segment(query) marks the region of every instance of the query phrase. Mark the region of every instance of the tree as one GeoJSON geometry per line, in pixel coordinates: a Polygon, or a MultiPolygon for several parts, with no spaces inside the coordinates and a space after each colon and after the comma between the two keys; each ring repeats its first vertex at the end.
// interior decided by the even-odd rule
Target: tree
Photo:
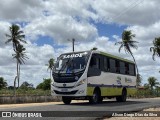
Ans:
{"type": "Polygon", "coordinates": [[[156,37],[154,41],[153,39],[153,47],[150,47],[150,51],[153,52],[152,59],[155,60],[155,56],[156,54],[159,58],[160,56],[160,37],[157,38],[156,37]]]}
{"type": "Polygon", "coordinates": [[[18,46],[19,43],[20,45],[20,42],[26,43],[25,39],[24,41],[25,35],[24,36],[23,31],[21,31],[19,26],[14,24],[11,24],[13,25],[9,27],[10,34],[6,34],[6,37],[8,37],[8,40],[4,43],[7,43],[12,42],[14,51],[16,51],[16,50],[18,46]]]}
{"type": "Polygon", "coordinates": [[[153,91],[153,87],[155,87],[158,83],[156,78],[154,77],[149,77],[148,80],[148,84],[151,90],[152,91],[153,91]]]}
{"type": "Polygon", "coordinates": [[[54,67],[54,59],[52,57],[48,62],[48,69],[46,70],[50,70],[50,78],[51,80],[52,72],[52,71],[54,67]]]}
{"type": "MultiPolygon", "coordinates": [[[[24,40],[25,36],[23,33],[23,31],[21,31],[19,26],[15,24],[11,24],[13,25],[9,27],[9,29],[10,33],[5,35],[7,36],[6,37],[8,38],[6,42],[5,41],[6,44],[12,42],[13,46],[13,49],[16,54],[20,51],[19,50],[20,43],[28,43],[24,40]]],[[[14,82],[14,87],[16,87],[15,85],[16,83],[17,78],[18,80],[18,87],[19,85],[19,75],[18,77],[19,73],[18,75],[19,72],[18,72],[17,72],[17,76],[15,77],[14,82]]],[[[19,68],[19,70],[20,72],[20,67],[18,68],[18,64],[17,67],[17,71],[18,71],[19,68]]]]}
{"type": "Polygon", "coordinates": [[[37,85],[36,89],[43,89],[44,87],[43,88],[44,84],[42,83],[41,83],[37,85]]]}
{"type": "Polygon", "coordinates": [[[17,48],[15,52],[16,53],[12,55],[15,60],[16,58],[17,64],[17,74],[18,86],[19,88],[20,71],[20,65],[25,64],[24,60],[28,59],[28,58],[25,51],[26,49],[22,46],[24,45],[18,44],[17,48]]]}
{"type": "Polygon", "coordinates": [[[29,89],[33,89],[33,87],[34,89],[33,84],[31,84],[26,81],[22,83],[20,87],[20,89],[25,89],[25,90],[29,89]]]}
{"type": "Polygon", "coordinates": [[[145,83],[144,86],[145,89],[149,89],[149,84],[147,83],[145,83]]]}
{"type": "Polygon", "coordinates": [[[6,79],[5,81],[3,77],[0,77],[0,90],[6,88],[7,86],[7,84],[6,79]]]}
{"type": "Polygon", "coordinates": [[[37,85],[36,89],[49,90],[51,89],[51,79],[50,78],[48,79],[43,79],[43,82],[38,85],[37,85]]]}
{"type": "Polygon", "coordinates": [[[135,44],[139,42],[133,40],[133,39],[135,36],[135,34],[131,34],[133,33],[129,30],[130,31],[124,30],[122,34],[122,41],[118,42],[115,43],[115,45],[119,44],[120,45],[119,49],[119,53],[123,47],[125,51],[125,52],[130,54],[132,57],[134,61],[136,67],[137,73],[137,79],[140,83],[140,79],[138,78],[139,74],[138,69],[136,62],[136,61],[131,50],[131,48],[137,49],[139,47],[135,44]]]}

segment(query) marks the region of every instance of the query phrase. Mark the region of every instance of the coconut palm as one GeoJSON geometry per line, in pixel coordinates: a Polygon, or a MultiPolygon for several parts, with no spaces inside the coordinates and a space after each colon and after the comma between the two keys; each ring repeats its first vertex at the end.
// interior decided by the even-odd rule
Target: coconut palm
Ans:
{"type": "Polygon", "coordinates": [[[160,37],[157,38],[156,37],[154,41],[153,39],[153,45],[155,46],[151,47],[150,46],[150,51],[153,52],[152,59],[155,60],[154,56],[155,57],[156,54],[159,58],[160,56],[160,37]]]}
{"type": "Polygon", "coordinates": [[[24,60],[25,62],[26,58],[27,60],[28,58],[25,51],[26,49],[22,46],[24,45],[18,44],[17,49],[15,52],[16,53],[12,55],[15,60],[16,58],[17,64],[17,75],[15,80],[14,83],[14,87],[16,83],[16,79],[17,79],[18,83],[18,88],[19,86],[20,72],[20,66],[21,64],[25,64],[24,60]]]}
{"type": "Polygon", "coordinates": [[[52,57],[48,62],[48,69],[46,70],[50,70],[50,78],[51,80],[52,71],[54,67],[54,59],[52,57]]]}
{"type": "MultiPolygon", "coordinates": [[[[20,54],[19,48],[20,50],[19,46],[20,48],[20,43],[26,43],[25,39],[24,41],[25,35],[24,36],[23,31],[21,31],[19,26],[15,24],[11,24],[13,25],[9,27],[9,29],[10,33],[5,35],[7,36],[6,37],[8,38],[6,42],[5,41],[6,44],[12,42],[13,46],[13,49],[15,52],[14,56],[15,55],[17,54],[18,56],[18,52],[20,54]]],[[[18,80],[19,80],[18,76],[20,75],[18,75],[19,71],[20,71],[20,66],[17,65],[18,68],[16,69],[19,69],[18,73],[17,71],[17,77],[16,75],[15,80],[18,78],[18,80]]],[[[18,87],[19,85],[19,81],[18,82],[18,87]]],[[[24,51],[23,49],[22,51],[24,51]]],[[[21,59],[20,57],[19,59],[21,59]]]]}
{"type": "Polygon", "coordinates": [[[158,83],[156,78],[154,77],[149,77],[148,80],[149,87],[151,88],[151,91],[153,91],[153,87],[155,87],[158,83]]]}
{"type": "Polygon", "coordinates": [[[137,73],[137,81],[141,82],[138,80],[140,80],[138,76],[139,76],[138,68],[136,62],[136,61],[131,50],[131,48],[137,49],[139,47],[135,44],[139,42],[133,40],[133,39],[135,36],[135,34],[131,34],[133,33],[129,30],[130,31],[124,30],[122,34],[122,41],[118,42],[115,43],[115,45],[119,44],[120,45],[119,49],[119,53],[123,47],[125,51],[125,52],[130,54],[132,57],[134,61],[136,67],[137,73]]]}
{"type": "Polygon", "coordinates": [[[14,24],[11,24],[13,25],[9,27],[10,34],[6,34],[6,37],[9,39],[4,43],[8,43],[12,42],[14,51],[16,51],[16,50],[18,46],[18,43],[19,45],[22,41],[22,43],[26,43],[25,39],[24,41],[25,35],[24,36],[23,31],[21,31],[19,26],[14,24]]]}

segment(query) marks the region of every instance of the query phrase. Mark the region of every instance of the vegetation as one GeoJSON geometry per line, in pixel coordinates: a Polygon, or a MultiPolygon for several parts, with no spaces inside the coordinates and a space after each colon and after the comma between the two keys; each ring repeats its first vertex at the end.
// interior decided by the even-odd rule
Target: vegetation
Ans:
{"type": "Polygon", "coordinates": [[[52,76],[52,71],[54,67],[54,59],[52,57],[48,62],[48,69],[46,70],[50,70],[50,80],[52,76]]]}
{"type": "Polygon", "coordinates": [[[0,90],[6,88],[7,86],[7,84],[6,79],[5,81],[3,77],[0,77],[0,90]]]}
{"type": "Polygon", "coordinates": [[[22,43],[26,43],[25,39],[24,41],[25,35],[24,36],[23,31],[21,31],[19,26],[14,24],[11,24],[13,25],[9,27],[9,29],[10,33],[5,35],[7,36],[6,37],[8,38],[6,42],[7,43],[8,43],[12,42],[13,46],[13,51],[14,49],[15,54],[13,54],[13,59],[14,57],[17,61],[17,75],[15,76],[14,83],[14,90],[16,93],[16,79],[18,82],[18,87],[19,87],[20,71],[20,64],[24,63],[24,61],[26,57],[24,50],[25,52],[25,48],[20,44],[22,43]]]}
{"type": "Polygon", "coordinates": [[[51,79],[50,78],[48,79],[44,79],[43,82],[38,85],[37,85],[36,89],[49,90],[51,89],[51,79]]]}
{"type": "Polygon", "coordinates": [[[148,79],[148,83],[149,87],[151,90],[152,91],[153,91],[153,87],[154,87],[159,84],[157,81],[158,80],[154,77],[149,77],[148,79]]]}
{"type": "Polygon", "coordinates": [[[152,58],[154,59],[152,60],[155,60],[155,56],[156,54],[159,58],[160,56],[160,36],[159,38],[155,38],[155,40],[153,40],[153,47],[150,47],[150,51],[153,52],[152,58]]]}
{"type": "Polygon", "coordinates": [[[30,89],[34,89],[33,84],[31,84],[26,81],[25,82],[24,81],[20,87],[20,89],[26,90],[30,89]]]}
{"type": "Polygon", "coordinates": [[[19,44],[17,47],[17,51],[16,49],[15,54],[12,55],[15,60],[16,58],[17,64],[17,74],[18,86],[19,88],[20,71],[20,65],[25,64],[24,60],[28,59],[28,58],[25,51],[26,49],[22,46],[24,45],[19,44]]]}
{"type": "MultiPolygon", "coordinates": [[[[16,96],[43,96],[48,95],[46,96],[50,95],[51,95],[51,94],[50,90],[44,90],[46,91],[39,89],[27,89],[29,90],[21,89],[20,88],[16,90],[16,96]]],[[[14,96],[14,94],[13,90],[6,89],[2,89],[1,91],[0,89],[0,96],[14,96]]]]}
{"type": "Polygon", "coordinates": [[[156,81],[158,80],[154,77],[149,77],[148,79],[148,83],[144,84],[145,85],[141,88],[143,89],[139,89],[136,94],[137,97],[158,97],[156,96],[160,97],[160,87],[158,85],[160,84],[156,81]]]}
{"type": "MultiPolygon", "coordinates": [[[[35,95],[39,96],[43,95],[41,96],[46,95],[51,95],[50,92],[50,90],[36,89],[33,87],[33,84],[29,83],[26,81],[24,82],[23,82],[19,88],[16,88],[16,96],[28,96],[26,95],[33,96],[31,95],[35,96],[35,95]]],[[[13,92],[14,87],[12,86],[8,86],[10,87],[3,87],[0,91],[0,96],[14,96],[14,90],[13,92]]]]}

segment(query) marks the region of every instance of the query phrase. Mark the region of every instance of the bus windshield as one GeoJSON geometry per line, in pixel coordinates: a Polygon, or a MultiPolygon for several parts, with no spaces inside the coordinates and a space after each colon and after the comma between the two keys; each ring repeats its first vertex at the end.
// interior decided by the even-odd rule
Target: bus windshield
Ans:
{"type": "Polygon", "coordinates": [[[64,74],[68,73],[66,74],[70,73],[68,74],[72,73],[75,73],[85,70],[87,63],[89,55],[89,52],[82,52],[80,53],[75,53],[65,54],[61,55],[55,65],[54,72],[59,73],[66,73],[64,74]]]}

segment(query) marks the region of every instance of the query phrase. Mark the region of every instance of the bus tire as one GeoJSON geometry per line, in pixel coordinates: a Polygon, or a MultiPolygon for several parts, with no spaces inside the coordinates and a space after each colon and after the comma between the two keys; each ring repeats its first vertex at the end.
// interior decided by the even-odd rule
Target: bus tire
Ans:
{"type": "Polygon", "coordinates": [[[93,94],[94,95],[89,98],[89,103],[93,104],[97,104],[99,102],[100,98],[100,91],[99,93],[98,89],[95,89],[93,94]]]}
{"type": "Polygon", "coordinates": [[[100,97],[99,100],[100,103],[104,102],[103,101],[103,97],[100,97]]]}
{"type": "Polygon", "coordinates": [[[62,96],[62,100],[64,104],[70,104],[72,100],[71,97],[62,96]]]}
{"type": "Polygon", "coordinates": [[[126,102],[127,96],[127,90],[125,89],[122,90],[122,95],[121,96],[117,96],[116,98],[117,102],[126,102]]]}

